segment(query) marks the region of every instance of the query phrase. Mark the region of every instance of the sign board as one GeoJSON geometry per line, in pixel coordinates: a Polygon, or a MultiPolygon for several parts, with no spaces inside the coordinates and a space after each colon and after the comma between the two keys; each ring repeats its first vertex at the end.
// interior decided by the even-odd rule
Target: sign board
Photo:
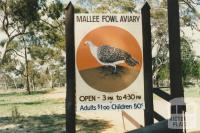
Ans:
{"type": "Polygon", "coordinates": [[[74,19],[75,23],[75,39],[76,73],[76,95],[77,111],[104,111],[117,110],[140,109],[144,109],[144,86],[143,65],[142,48],[143,50],[142,41],[142,25],[141,14],[76,14],[74,19]]]}

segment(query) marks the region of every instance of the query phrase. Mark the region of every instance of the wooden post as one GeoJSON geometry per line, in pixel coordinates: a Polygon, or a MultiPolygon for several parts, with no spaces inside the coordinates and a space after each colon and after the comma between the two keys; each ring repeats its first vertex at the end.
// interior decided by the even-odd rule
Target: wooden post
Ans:
{"type": "MultiPolygon", "coordinates": [[[[184,96],[184,92],[182,84],[182,75],[181,64],[181,60],[180,41],[180,30],[179,11],[179,5],[178,0],[168,0],[168,11],[169,37],[169,44],[170,62],[170,81],[171,97],[172,99],[177,98],[183,98],[184,96]]],[[[174,130],[175,133],[181,133],[184,131],[181,129],[178,130],[174,130]]],[[[177,112],[173,109],[175,108],[171,108],[171,115],[172,113],[173,112],[177,112]]],[[[181,108],[181,112],[185,111],[185,108],[183,108],[182,110],[181,108]]]]}
{"type": "Polygon", "coordinates": [[[152,73],[152,56],[151,35],[151,31],[150,14],[150,7],[148,3],[149,2],[146,2],[142,9],[142,20],[143,38],[143,49],[144,73],[144,90],[145,108],[144,114],[145,120],[145,126],[146,126],[150,125],[154,123],[153,112],[153,96],[152,73]]]}
{"type": "Polygon", "coordinates": [[[183,97],[184,95],[184,93],[182,83],[182,76],[181,63],[181,59],[180,42],[180,28],[179,13],[179,9],[178,0],[168,0],[168,13],[169,31],[169,50],[170,56],[170,82],[171,92],[172,98],[183,97]]]}
{"type": "Polygon", "coordinates": [[[75,88],[76,83],[75,78],[75,53],[74,34],[74,8],[71,2],[70,2],[67,7],[65,11],[65,30],[66,36],[65,34],[66,42],[66,58],[67,66],[66,64],[67,81],[67,85],[66,104],[66,132],[69,133],[75,133],[76,131],[76,123],[75,119],[76,115],[75,110],[75,88]]]}

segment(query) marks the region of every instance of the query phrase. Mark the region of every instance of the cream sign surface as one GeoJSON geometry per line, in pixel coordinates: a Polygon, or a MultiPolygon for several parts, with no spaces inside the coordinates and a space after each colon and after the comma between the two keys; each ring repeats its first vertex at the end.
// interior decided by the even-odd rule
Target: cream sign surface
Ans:
{"type": "Polygon", "coordinates": [[[144,87],[143,72],[142,33],[141,14],[118,14],[120,15],[112,14],[75,14],[75,39],[76,61],[76,93],[77,111],[91,111],[100,110],[104,111],[115,110],[142,109],[144,109],[144,87]]]}

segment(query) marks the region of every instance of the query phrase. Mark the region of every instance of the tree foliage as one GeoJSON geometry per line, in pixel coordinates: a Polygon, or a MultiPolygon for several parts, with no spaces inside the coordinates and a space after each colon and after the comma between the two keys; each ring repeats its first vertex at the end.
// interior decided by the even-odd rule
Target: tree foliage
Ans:
{"type": "Polygon", "coordinates": [[[14,75],[14,79],[22,79],[17,81],[22,83],[22,87],[32,88],[30,89],[34,90],[39,87],[52,87],[64,84],[65,62],[64,52],[65,48],[64,41],[64,28],[63,17],[64,13],[63,10],[64,6],[60,1],[56,0],[49,3],[48,4],[46,0],[42,1],[36,0],[31,1],[23,0],[18,0],[15,1],[9,0],[0,1],[1,5],[0,11],[2,16],[0,17],[1,21],[2,31],[7,35],[7,39],[1,42],[2,48],[4,52],[0,54],[4,62],[0,62],[1,70],[6,72],[7,75],[14,75]],[[45,73],[48,69],[49,73],[45,73]],[[51,81],[51,86],[48,85],[51,81]]]}
{"type": "Polygon", "coordinates": [[[77,5],[82,8],[85,8],[88,12],[93,13],[126,13],[128,12],[133,13],[135,10],[136,5],[135,5],[134,1],[130,0],[125,0],[127,1],[121,0],[78,0],[77,5]]]}
{"type": "Polygon", "coordinates": [[[10,0],[1,0],[0,3],[0,10],[1,18],[0,16],[1,25],[3,32],[6,34],[7,38],[7,39],[4,44],[0,54],[0,63],[2,62],[5,55],[7,51],[8,45],[16,38],[29,32],[29,26],[34,25],[35,22],[39,20],[39,16],[38,12],[40,8],[38,0],[33,0],[29,1],[25,0],[14,0],[16,1],[10,0]]]}
{"type": "MultiPolygon", "coordinates": [[[[49,0],[0,0],[0,23],[1,31],[8,37],[0,42],[0,79],[2,74],[5,82],[16,88],[26,87],[27,82],[29,83],[32,90],[36,90],[37,88],[61,86],[65,86],[65,68],[66,70],[65,61],[65,48],[64,15],[64,4],[58,0],[47,1],[49,0]],[[29,76],[28,80],[25,79],[29,76]]],[[[162,0],[158,1],[148,0],[152,7],[151,12],[152,38],[153,64],[152,68],[153,72],[154,83],[158,86],[162,85],[165,86],[170,82],[164,82],[169,80],[169,64],[168,35],[167,14],[167,0],[162,0]]],[[[194,79],[199,79],[200,75],[200,63],[193,51],[192,44],[196,41],[186,36],[184,28],[189,27],[193,30],[199,31],[199,27],[198,27],[200,15],[196,7],[200,2],[199,0],[180,0],[180,7],[181,37],[181,43],[183,76],[184,82],[187,82],[194,79]]],[[[134,1],[132,0],[78,0],[75,6],[75,13],[131,13],[138,12],[138,5],[144,4],[139,0],[134,1]]]]}

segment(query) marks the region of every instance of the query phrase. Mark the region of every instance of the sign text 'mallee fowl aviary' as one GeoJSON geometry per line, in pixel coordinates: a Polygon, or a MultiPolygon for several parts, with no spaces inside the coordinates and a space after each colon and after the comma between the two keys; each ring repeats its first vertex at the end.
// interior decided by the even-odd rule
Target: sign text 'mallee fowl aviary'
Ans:
{"type": "Polygon", "coordinates": [[[76,14],[74,18],[75,24],[75,37],[76,79],[77,83],[76,86],[76,93],[77,111],[90,111],[103,110],[101,111],[117,110],[140,109],[144,109],[144,93],[143,62],[142,51],[143,47],[142,42],[142,22],[140,14],[97,14],[76,14]]]}

